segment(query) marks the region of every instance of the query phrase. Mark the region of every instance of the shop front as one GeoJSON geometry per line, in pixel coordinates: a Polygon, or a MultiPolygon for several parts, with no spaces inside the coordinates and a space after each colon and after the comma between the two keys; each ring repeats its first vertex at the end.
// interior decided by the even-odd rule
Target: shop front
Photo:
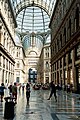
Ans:
{"type": "Polygon", "coordinates": [[[80,66],[76,67],[76,74],[77,86],[77,93],[79,93],[80,95],[80,66]]]}

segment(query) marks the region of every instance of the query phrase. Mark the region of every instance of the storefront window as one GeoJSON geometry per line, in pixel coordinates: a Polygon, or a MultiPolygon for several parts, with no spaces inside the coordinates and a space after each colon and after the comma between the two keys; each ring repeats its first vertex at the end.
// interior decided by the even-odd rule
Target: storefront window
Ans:
{"type": "Polygon", "coordinates": [[[56,62],[55,64],[55,71],[56,69],[56,62]]]}
{"type": "Polygon", "coordinates": [[[64,70],[64,75],[65,79],[64,77],[65,81],[65,85],[67,85],[67,70],[64,70]]]}
{"type": "Polygon", "coordinates": [[[78,82],[80,85],[80,67],[78,67],[77,70],[77,76],[78,82]]]}
{"type": "Polygon", "coordinates": [[[73,79],[72,68],[70,71],[70,83],[73,84],[73,79]]]}
{"type": "Polygon", "coordinates": [[[62,66],[62,57],[60,60],[60,69],[62,66]]]}
{"type": "Polygon", "coordinates": [[[53,81],[54,79],[54,72],[53,74],[53,81]]]}
{"type": "Polygon", "coordinates": [[[52,65],[52,73],[54,70],[54,65],[52,65]]]}
{"type": "Polygon", "coordinates": [[[60,72],[60,77],[62,80],[62,69],[60,72]]]}
{"type": "Polygon", "coordinates": [[[67,80],[67,71],[65,71],[65,77],[67,80]]]}
{"type": "Polygon", "coordinates": [[[57,61],[57,70],[59,67],[59,61],[57,61]]]}

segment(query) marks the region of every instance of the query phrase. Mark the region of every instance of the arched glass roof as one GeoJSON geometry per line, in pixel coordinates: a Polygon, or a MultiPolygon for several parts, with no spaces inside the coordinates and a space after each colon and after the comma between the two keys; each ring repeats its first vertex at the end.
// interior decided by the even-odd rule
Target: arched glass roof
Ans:
{"type": "Polygon", "coordinates": [[[42,9],[41,8],[32,6],[33,7],[28,7],[24,9],[17,15],[17,19],[18,29],[17,28],[18,31],[24,33],[22,32],[26,32],[33,33],[31,32],[37,33],[42,32],[40,33],[46,32],[50,29],[48,27],[50,19],[47,13],[42,9]]]}
{"type": "Polygon", "coordinates": [[[20,33],[25,33],[23,32],[29,33],[33,33],[31,32],[38,33],[44,33],[48,31],[49,31],[49,26],[50,18],[52,14],[56,0],[11,0],[12,5],[15,12],[17,22],[18,28],[17,26],[17,31],[20,33]]]}
{"type": "Polygon", "coordinates": [[[17,23],[16,34],[15,40],[17,45],[22,45],[23,48],[26,56],[27,58],[28,56],[29,55],[33,56],[31,58],[30,56],[29,62],[28,60],[29,64],[33,65],[34,68],[35,64],[35,60],[34,57],[36,54],[38,58],[39,56],[41,51],[44,45],[44,44],[49,43],[50,43],[51,39],[49,26],[50,19],[54,9],[55,4],[57,0],[11,0],[12,6],[14,11],[14,15],[15,13],[17,23]],[[34,53],[36,52],[37,54],[34,53]],[[28,54],[29,52],[30,54],[28,54]]]}

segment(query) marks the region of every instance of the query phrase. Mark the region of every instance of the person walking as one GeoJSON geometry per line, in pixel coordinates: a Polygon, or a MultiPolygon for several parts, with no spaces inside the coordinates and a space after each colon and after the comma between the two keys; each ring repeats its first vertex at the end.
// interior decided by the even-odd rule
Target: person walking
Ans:
{"type": "Polygon", "coordinates": [[[26,85],[26,95],[27,101],[27,105],[29,105],[30,92],[30,84],[28,82],[26,85]]]}
{"type": "Polygon", "coordinates": [[[12,87],[12,96],[15,97],[15,103],[17,103],[17,90],[16,81],[12,87]]]}
{"type": "Polygon", "coordinates": [[[50,100],[50,99],[54,93],[54,96],[57,103],[56,89],[56,87],[53,80],[50,85],[51,89],[50,95],[48,99],[46,100],[50,100]]]}
{"type": "Polygon", "coordinates": [[[6,89],[6,86],[5,88],[4,83],[1,83],[0,90],[1,102],[3,102],[4,93],[4,89],[6,89]]]}
{"type": "Polygon", "coordinates": [[[70,93],[70,84],[68,82],[67,87],[67,93],[70,93]]]}
{"type": "Polygon", "coordinates": [[[24,92],[24,91],[25,86],[23,82],[22,87],[22,92],[24,92]]]}
{"type": "Polygon", "coordinates": [[[12,95],[12,84],[10,84],[8,88],[9,90],[9,94],[12,95]]]}

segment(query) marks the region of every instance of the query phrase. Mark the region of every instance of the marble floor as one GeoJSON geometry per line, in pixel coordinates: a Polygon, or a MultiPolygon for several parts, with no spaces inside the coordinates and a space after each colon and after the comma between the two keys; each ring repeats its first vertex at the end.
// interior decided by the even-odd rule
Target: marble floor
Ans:
{"type": "MultiPolygon", "coordinates": [[[[80,94],[68,93],[64,91],[57,91],[57,102],[55,102],[54,94],[51,99],[52,100],[47,100],[48,97],[50,92],[49,90],[33,90],[32,88],[31,93],[30,102],[28,106],[27,104],[25,90],[24,92],[20,91],[20,94],[18,91],[18,95],[17,104],[15,106],[15,117],[12,119],[9,120],[80,120],[80,94]]],[[[5,101],[1,103],[0,104],[0,120],[4,120],[4,111],[5,101]]],[[[7,93],[9,92],[5,92],[5,96],[9,95],[7,93]]]]}

